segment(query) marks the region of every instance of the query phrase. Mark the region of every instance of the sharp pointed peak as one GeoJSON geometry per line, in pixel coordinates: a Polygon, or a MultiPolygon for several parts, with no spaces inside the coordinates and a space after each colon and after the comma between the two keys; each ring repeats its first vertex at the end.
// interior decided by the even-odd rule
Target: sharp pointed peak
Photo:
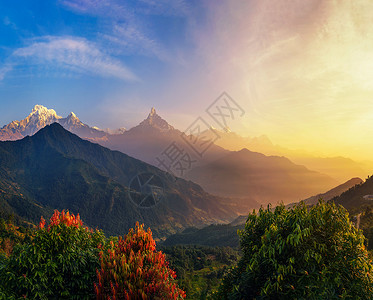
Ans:
{"type": "Polygon", "coordinates": [[[59,121],[61,125],[66,126],[64,127],[70,130],[71,130],[72,127],[70,126],[84,126],[84,125],[77,116],[74,112],[70,112],[68,116],[65,118],[63,118],[59,121]]]}
{"type": "Polygon", "coordinates": [[[140,123],[140,125],[153,126],[151,127],[157,128],[163,131],[166,131],[174,128],[166,122],[163,118],[158,115],[155,108],[153,106],[148,116],[145,120],[140,123]]]}
{"type": "Polygon", "coordinates": [[[78,118],[74,112],[70,112],[70,115],[69,113],[68,118],[78,118]]]}
{"type": "Polygon", "coordinates": [[[148,116],[148,119],[153,117],[157,115],[156,109],[153,107],[152,107],[150,112],[148,116]]]}

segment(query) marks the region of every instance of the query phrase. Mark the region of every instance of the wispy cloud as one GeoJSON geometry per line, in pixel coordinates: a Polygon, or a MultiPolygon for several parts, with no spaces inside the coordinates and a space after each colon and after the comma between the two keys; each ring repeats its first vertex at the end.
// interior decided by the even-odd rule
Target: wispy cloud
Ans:
{"type": "Polygon", "coordinates": [[[3,19],[3,24],[6,26],[8,26],[15,30],[17,30],[18,29],[15,23],[11,21],[9,17],[7,16],[6,15],[3,19]]]}
{"type": "Polygon", "coordinates": [[[101,35],[108,42],[116,45],[116,49],[120,52],[128,54],[133,54],[151,57],[155,57],[161,61],[165,61],[169,60],[169,56],[163,47],[155,40],[150,38],[141,31],[134,27],[130,25],[125,25],[117,24],[113,26],[113,30],[108,34],[101,35]]]}
{"type": "Polygon", "coordinates": [[[133,81],[138,79],[135,74],[119,61],[105,54],[93,43],[82,38],[70,37],[57,37],[47,36],[33,41],[31,45],[18,49],[13,52],[13,56],[16,61],[20,58],[25,58],[30,62],[34,62],[40,65],[46,64],[55,68],[60,68],[83,74],[92,75],[103,77],[110,77],[125,80],[133,81]]]}
{"type": "Polygon", "coordinates": [[[132,17],[133,13],[131,9],[127,9],[124,3],[120,3],[114,0],[63,0],[59,2],[67,8],[77,13],[97,16],[106,17],[112,19],[128,19],[132,17]]]}
{"type": "Polygon", "coordinates": [[[5,78],[6,74],[12,70],[14,68],[10,65],[6,65],[1,67],[0,68],[0,81],[1,81],[5,78]]]}
{"type": "Polygon", "coordinates": [[[171,54],[172,50],[166,47],[155,33],[156,29],[151,24],[149,17],[153,15],[185,17],[188,15],[189,10],[187,2],[183,0],[178,0],[174,1],[168,0],[161,0],[157,1],[149,0],[144,0],[129,3],[125,1],[111,0],[63,0],[59,2],[66,8],[80,14],[84,14],[94,16],[100,19],[103,25],[98,32],[98,36],[102,38],[102,43],[111,43],[116,52],[128,55],[138,55],[142,56],[153,57],[162,61],[171,61],[174,56],[171,54]]]}
{"type": "Polygon", "coordinates": [[[143,12],[147,14],[169,15],[178,16],[183,16],[187,15],[190,11],[190,8],[188,2],[184,0],[140,0],[139,3],[143,4],[142,9],[143,12]]]}
{"type": "Polygon", "coordinates": [[[96,15],[106,16],[112,18],[127,18],[136,14],[161,15],[184,16],[188,14],[190,10],[190,6],[187,1],[183,0],[141,0],[130,3],[125,1],[111,0],[61,0],[60,3],[66,7],[77,12],[96,15]]]}

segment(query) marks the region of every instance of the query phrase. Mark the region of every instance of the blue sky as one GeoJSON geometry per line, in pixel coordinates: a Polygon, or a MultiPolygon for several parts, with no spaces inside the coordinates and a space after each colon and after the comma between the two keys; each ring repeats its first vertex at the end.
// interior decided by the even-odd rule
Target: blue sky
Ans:
{"type": "Polygon", "coordinates": [[[178,128],[185,129],[199,116],[206,117],[205,109],[225,90],[247,113],[229,126],[242,135],[253,136],[265,134],[275,143],[291,148],[301,148],[324,155],[349,155],[362,158],[361,149],[365,149],[364,158],[369,158],[373,144],[373,43],[373,28],[372,24],[373,2],[369,0],[307,0],[191,0],[140,0],[136,1],[114,0],[16,0],[0,1],[0,127],[16,119],[23,119],[37,103],[55,109],[62,117],[73,111],[87,124],[104,128],[130,127],[140,123],[154,105],[162,117],[178,128]]]}
{"type": "Polygon", "coordinates": [[[188,58],[194,52],[195,42],[191,28],[204,20],[203,16],[205,8],[201,1],[159,1],[145,0],[141,1],[91,0],[25,1],[4,1],[0,3],[0,83],[1,125],[23,117],[37,103],[53,108],[60,114],[64,115],[72,110],[88,123],[96,123],[101,126],[122,126],[141,120],[152,106],[167,110],[170,104],[162,95],[165,86],[174,75],[175,70],[184,69],[188,58]],[[113,121],[110,114],[110,109],[128,109],[123,116],[123,124],[118,124],[121,120],[117,115],[113,121]]]}

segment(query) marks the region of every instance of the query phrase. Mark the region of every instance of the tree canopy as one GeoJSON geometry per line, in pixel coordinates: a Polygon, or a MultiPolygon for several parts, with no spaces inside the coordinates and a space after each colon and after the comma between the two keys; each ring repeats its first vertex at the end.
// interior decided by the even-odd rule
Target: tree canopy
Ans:
{"type": "Polygon", "coordinates": [[[156,251],[155,243],[150,230],[146,231],[137,223],[135,230],[131,228],[128,234],[118,238],[106,238],[102,231],[90,229],[84,225],[79,217],[64,211],[60,212],[56,210],[48,223],[42,218],[38,227],[30,232],[30,236],[21,239],[17,245],[13,243],[19,240],[19,232],[9,224],[0,224],[5,229],[1,231],[7,233],[5,243],[0,243],[0,299],[135,299],[185,299],[185,292],[178,287],[174,271],[169,268],[164,254],[160,251],[156,251]]]}
{"type": "Polygon", "coordinates": [[[347,211],[343,207],[321,202],[310,208],[301,203],[289,211],[282,205],[273,209],[260,209],[258,213],[254,212],[249,215],[244,230],[240,231],[240,242],[243,255],[237,266],[226,275],[215,297],[219,299],[331,299],[339,298],[373,299],[373,288],[372,265],[364,244],[364,237],[361,231],[356,229],[349,219],[347,211]]]}

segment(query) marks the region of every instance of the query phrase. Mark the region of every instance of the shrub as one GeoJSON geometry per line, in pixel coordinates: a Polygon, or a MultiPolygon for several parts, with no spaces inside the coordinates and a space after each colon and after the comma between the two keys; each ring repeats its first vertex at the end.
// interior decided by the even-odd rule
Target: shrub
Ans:
{"type": "Polygon", "coordinates": [[[244,229],[240,233],[240,242],[243,255],[236,268],[232,269],[225,277],[219,291],[215,296],[218,299],[331,299],[341,298],[362,299],[373,299],[372,265],[364,245],[364,238],[361,231],[357,230],[349,220],[347,211],[339,205],[321,203],[311,208],[301,204],[288,211],[283,205],[278,207],[273,211],[269,209],[260,209],[258,215],[254,212],[249,215],[244,229]]]}
{"type": "Polygon", "coordinates": [[[24,228],[15,226],[15,225],[10,222],[11,221],[6,222],[2,219],[0,219],[0,254],[2,254],[6,256],[10,256],[13,250],[14,245],[22,243],[25,239],[26,235],[25,232],[28,231],[24,228]],[[20,231],[22,230],[23,232],[20,231]]]}
{"type": "Polygon", "coordinates": [[[12,254],[3,264],[3,269],[0,275],[4,292],[8,298],[19,297],[43,299],[59,299],[63,298],[74,299],[90,299],[94,294],[93,285],[96,275],[96,269],[100,266],[98,256],[99,250],[96,246],[105,241],[103,233],[99,230],[94,231],[84,227],[79,215],[75,216],[65,211],[60,212],[56,210],[51,218],[48,226],[43,218],[29,243],[15,246],[12,254]]]}
{"type": "Polygon", "coordinates": [[[175,279],[175,272],[170,269],[165,259],[165,255],[160,251],[156,252],[155,244],[150,229],[147,231],[137,223],[135,229],[130,229],[129,233],[115,243],[111,240],[109,249],[100,251],[101,269],[97,271],[97,281],[95,284],[95,291],[98,299],[181,299],[185,298],[185,292],[178,288],[175,279]]]}

